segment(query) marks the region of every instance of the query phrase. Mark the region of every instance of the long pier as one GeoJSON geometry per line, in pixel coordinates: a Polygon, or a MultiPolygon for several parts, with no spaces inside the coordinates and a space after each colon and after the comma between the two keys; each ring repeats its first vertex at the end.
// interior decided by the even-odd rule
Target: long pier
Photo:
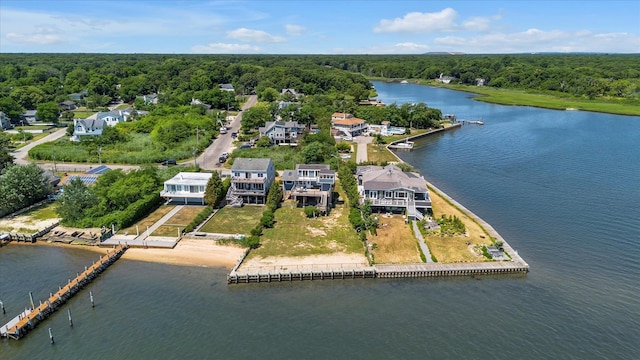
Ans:
{"type": "Polygon", "coordinates": [[[24,336],[53,313],[112,264],[127,250],[128,245],[117,245],[112,252],[108,252],[97,261],[87,268],[75,278],[59,289],[56,293],[51,295],[44,303],[42,302],[36,307],[31,297],[31,308],[25,310],[0,328],[0,337],[5,337],[18,340],[24,336]]]}

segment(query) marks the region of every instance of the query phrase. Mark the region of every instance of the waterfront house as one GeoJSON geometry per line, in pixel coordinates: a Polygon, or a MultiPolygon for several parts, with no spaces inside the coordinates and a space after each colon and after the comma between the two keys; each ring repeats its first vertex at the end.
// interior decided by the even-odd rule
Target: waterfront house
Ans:
{"type": "Polygon", "coordinates": [[[181,172],[172,178],[164,182],[163,190],[160,192],[160,196],[171,202],[182,204],[195,204],[204,205],[205,203],[204,199],[206,186],[212,175],[211,173],[189,172],[181,172]]]}
{"type": "Polygon", "coordinates": [[[356,170],[356,174],[361,202],[370,201],[373,211],[406,212],[408,219],[414,219],[421,220],[424,214],[431,210],[431,204],[425,179],[417,173],[413,172],[405,172],[395,165],[389,165],[384,167],[378,166],[358,166],[356,170]]]}
{"type": "Polygon", "coordinates": [[[305,127],[296,121],[274,121],[272,122],[267,122],[264,127],[259,128],[260,137],[266,136],[270,138],[272,143],[282,145],[288,144],[295,145],[303,133],[305,127]]]}
{"type": "Polygon", "coordinates": [[[245,203],[261,204],[265,204],[269,188],[275,179],[275,167],[270,158],[236,158],[231,169],[231,184],[226,196],[227,201],[233,206],[241,206],[245,203]]]}
{"type": "Polygon", "coordinates": [[[351,137],[360,135],[366,131],[368,126],[365,120],[354,117],[352,114],[344,113],[339,113],[337,112],[332,115],[331,123],[333,128],[340,130],[351,137]]]}
{"type": "Polygon", "coordinates": [[[104,120],[92,119],[74,119],[74,132],[71,141],[80,141],[81,138],[85,136],[98,136],[102,135],[103,127],[107,126],[104,120]]]}
{"type": "Polygon", "coordinates": [[[445,76],[441,73],[437,81],[444,84],[449,84],[451,81],[456,79],[455,77],[445,76]]]}
{"type": "Polygon", "coordinates": [[[396,127],[390,126],[389,121],[383,121],[378,125],[368,124],[368,130],[369,134],[379,134],[383,136],[398,135],[405,134],[406,130],[404,127],[396,127]]]}
{"type": "Polygon", "coordinates": [[[295,170],[284,170],[282,177],[284,199],[292,198],[302,206],[316,206],[322,213],[327,213],[332,206],[332,194],[336,176],[336,172],[330,169],[329,165],[317,164],[297,164],[295,170]]]}
{"type": "Polygon", "coordinates": [[[7,115],[0,111],[0,129],[8,129],[12,127],[12,125],[10,119],[7,115]]]}

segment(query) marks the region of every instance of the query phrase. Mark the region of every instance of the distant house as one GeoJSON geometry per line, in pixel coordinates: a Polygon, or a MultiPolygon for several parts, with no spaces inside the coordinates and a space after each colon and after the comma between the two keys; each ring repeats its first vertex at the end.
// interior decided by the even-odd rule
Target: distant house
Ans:
{"type": "Polygon", "coordinates": [[[80,141],[81,138],[85,136],[100,136],[105,126],[108,126],[104,120],[92,119],[74,119],[74,132],[71,141],[80,141]]]}
{"type": "Polygon", "coordinates": [[[269,188],[275,179],[275,168],[273,162],[268,158],[236,158],[231,169],[231,184],[226,196],[226,200],[233,206],[240,206],[244,203],[265,204],[269,188]]]}
{"type": "Polygon", "coordinates": [[[330,169],[329,165],[317,164],[297,164],[295,170],[285,170],[282,176],[283,187],[283,191],[285,198],[290,198],[296,201],[303,206],[316,206],[321,212],[327,213],[332,206],[332,192],[336,177],[336,172],[330,169]]]}
{"type": "Polygon", "coordinates": [[[219,86],[219,89],[223,91],[235,92],[235,90],[232,84],[228,83],[224,84],[220,84],[219,86]]]}
{"type": "Polygon", "coordinates": [[[136,97],[139,98],[143,99],[144,102],[146,106],[147,105],[153,104],[154,105],[158,103],[158,95],[156,94],[148,94],[140,96],[136,97]]]}
{"type": "Polygon", "coordinates": [[[76,104],[74,101],[68,100],[66,101],[64,101],[58,104],[61,109],[65,111],[73,110],[77,108],[76,104]]]}
{"type": "Polygon", "coordinates": [[[113,110],[108,112],[98,112],[96,116],[96,120],[103,120],[107,126],[114,126],[121,122],[125,122],[127,120],[127,116],[125,116],[121,110],[113,110]]]}
{"type": "Polygon", "coordinates": [[[80,101],[89,95],[87,90],[83,90],[77,93],[68,94],[67,97],[74,101],[80,101]]]}
{"type": "Polygon", "coordinates": [[[37,110],[26,110],[22,115],[21,113],[21,118],[23,122],[32,123],[37,121],[37,110]]]}
{"type": "Polygon", "coordinates": [[[356,173],[361,202],[370,201],[373,211],[390,211],[395,212],[406,211],[408,219],[416,219],[421,220],[424,214],[431,209],[431,202],[424,178],[417,173],[413,172],[404,172],[398,167],[394,165],[389,165],[384,167],[378,166],[357,166],[356,173]]]}
{"type": "Polygon", "coordinates": [[[12,127],[12,125],[10,119],[7,115],[2,112],[0,112],[0,129],[8,129],[12,127]]]}
{"type": "Polygon", "coordinates": [[[359,105],[362,106],[371,106],[384,107],[387,105],[384,103],[379,99],[369,99],[367,100],[363,100],[359,102],[359,105]]]}
{"type": "Polygon", "coordinates": [[[264,127],[259,128],[260,137],[266,136],[270,138],[273,143],[278,144],[295,144],[303,133],[305,127],[296,121],[274,121],[272,122],[267,122],[264,127]]]}
{"type": "Polygon", "coordinates": [[[475,81],[476,86],[485,86],[486,83],[485,79],[481,78],[476,78],[475,81]]]}
{"type": "Polygon", "coordinates": [[[332,118],[331,123],[333,128],[340,130],[350,136],[357,136],[363,134],[367,129],[367,125],[366,121],[362,119],[356,118],[351,114],[343,113],[337,113],[332,114],[332,118]]]}
{"type": "Polygon", "coordinates": [[[210,110],[212,107],[211,105],[204,103],[201,100],[193,98],[190,104],[192,106],[201,106],[205,108],[206,110],[210,110]]]}
{"type": "Polygon", "coordinates": [[[61,179],[60,177],[55,174],[51,171],[47,170],[44,170],[43,173],[43,177],[48,181],[50,185],[54,187],[56,186],[60,183],[61,179]]]}
{"type": "Polygon", "coordinates": [[[160,192],[160,196],[172,202],[187,204],[205,204],[204,197],[206,186],[212,175],[211,173],[181,172],[172,178],[164,182],[163,190],[160,192]]]}
{"type": "Polygon", "coordinates": [[[390,126],[389,121],[384,121],[379,125],[368,124],[368,130],[369,134],[379,134],[383,136],[400,135],[405,134],[406,130],[404,127],[396,127],[390,126]]]}
{"type": "Polygon", "coordinates": [[[455,79],[455,77],[445,76],[441,73],[437,81],[445,84],[449,84],[451,81],[455,79]]]}
{"type": "Polygon", "coordinates": [[[300,93],[299,93],[294,89],[291,88],[281,89],[281,95],[288,95],[294,98],[294,99],[298,99],[304,96],[304,94],[300,93]]]}

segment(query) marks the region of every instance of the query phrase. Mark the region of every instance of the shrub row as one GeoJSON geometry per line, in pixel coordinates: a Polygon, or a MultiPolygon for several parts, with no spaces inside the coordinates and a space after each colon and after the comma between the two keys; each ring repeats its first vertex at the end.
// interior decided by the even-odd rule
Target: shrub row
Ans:
{"type": "Polygon", "coordinates": [[[213,208],[210,206],[206,206],[201,212],[197,214],[185,228],[183,232],[187,233],[192,231],[206,219],[213,212],[213,208]]]}

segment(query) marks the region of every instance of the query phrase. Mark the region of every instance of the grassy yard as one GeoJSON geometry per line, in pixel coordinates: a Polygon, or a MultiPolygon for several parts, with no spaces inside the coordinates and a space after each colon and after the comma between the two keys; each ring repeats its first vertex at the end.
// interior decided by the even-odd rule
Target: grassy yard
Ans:
{"type": "Polygon", "coordinates": [[[263,212],[265,208],[264,206],[251,206],[247,205],[240,208],[225,207],[219,210],[200,230],[202,232],[232,234],[244,234],[248,235],[253,228],[258,224],[263,212]]]}
{"type": "Polygon", "coordinates": [[[397,162],[398,160],[385,146],[381,146],[373,144],[367,144],[367,153],[368,161],[372,161],[377,163],[386,162],[397,162]]]}
{"type": "Polygon", "coordinates": [[[431,189],[429,192],[432,203],[435,220],[444,214],[448,216],[454,215],[461,219],[465,225],[468,236],[456,236],[452,237],[429,234],[427,232],[423,232],[427,244],[431,253],[436,257],[439,262],[467,262],[488,261],[477,248],[483,245],[491,245],[492,241],[479,224],[478,224],[431,189]]]}
{"type": "MultiPolygon", "coordinates": [[[[336,205],[327,216],[323,216],[313,219],[306,218],[302,208],[295,207],[295,203],[287,201],[275,213],[276,225],[271,229],[265,229],[261,238],[262,246],[250,253],[250,257],[289,256],[302,256],[328,254],[339,252],[346,253],[359,253],[363,252],[363,246],[348,220],[349,209],[344,205],[336,205]]],[[[338,191],[342,190],[338,186],[338,191]]],[[[343,194],[343,199],[347,196],[343,194]]]]}
{"type": "Polygon", "coordinates": [[[171,211],[175,206],[169,205],[163,205],[150,214],[145,218],[130,227],[120,230],[119,233],[122,234],[126,233],[131,234],[136,234],[136,224],[140,232],[146,231],[147,227],[152,225],[165,215],[171,211]]]}
{"type": "Polygon", "coordinates": [[[42,220],[55,219],[59,217],[55,210],[55,203],[50,203],[43,205],[28,211],[22,214],[28,216],[34,220],[42,220]]]}
{"type": "Polygon", "coordinates": [[[95,114],[95,111],[87,111],[79,110],[81,111],[76,110],[74,112],[73,110],[74,116],[74,118],[84,119],[87,118],[92,115],[95,114]]]}
{"type": "Polygon", "coordinates": [[[165,224],[161,226],[157,229],[150,235],[155,236],[161,236],[178,237],[178,229],[182,230],[190,223],[192,219],[196,217],[206,206],[190,206],[192,205],[184,207],[168,220],[165,224]]]}
{"type": "Polygon", "coordinates": [[[402,216],[396,215],[388,217],[385,215],[378,215],[379,227],[375,236],[368,234],[369,243],[376,243],[376,249],[372,250],[375,263],[421,263],[420,253],[417,241],[412,232],[410,225],[406,224],[402,216]]]}

